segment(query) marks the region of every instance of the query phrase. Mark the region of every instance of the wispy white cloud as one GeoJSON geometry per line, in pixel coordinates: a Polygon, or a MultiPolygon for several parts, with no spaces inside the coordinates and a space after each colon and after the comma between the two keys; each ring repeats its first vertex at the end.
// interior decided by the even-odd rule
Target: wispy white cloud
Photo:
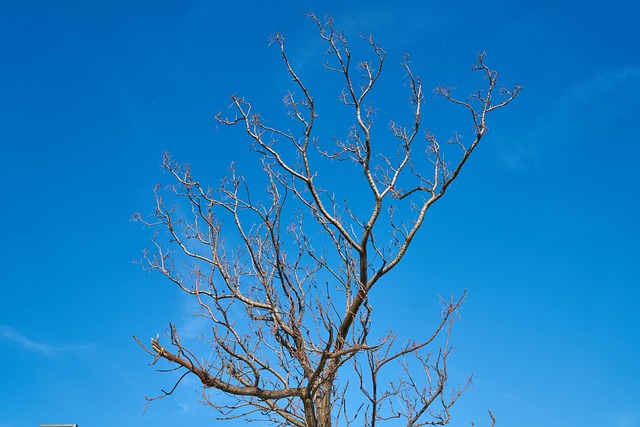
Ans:
{"type": "Polygon", "coordinates": [[[636,427],[640,426],[640,413],[624,413],[620,414],[616,417],[615,426],[618,427],[636,427]]]}
{"type": "Polygon", "coordinates": [[[609,96],[614,94],[620,90],[624,91],[630,97],[638,94],[634,91],[629,91],[629,83],[640,78],[640,66],[621,66],[623,67],[601,70],[574,84],[569,89],[560,100],[560,107],[568,109],[594,101],[598,102],[607,103],[609,96]]]}
{"type": "Polygon", "coordinates": [[[4,325],[0,325],[0,340],[7,342],[11,345],[15,345],[29,351],[49,356],[55,355],[61,353],[85,349],[89,349],[93,346],[89,344],[53,344],[36,341],[22,334],[13,328],[4,325]]]}
{"type": "Polygon", "coordinates": [[[514,140],[498,142],[501,158],[506,167],[513,170],[521,169],[535,163],[543,156],[547,144],[569,143],[583,132],[589,131],[588,127],[581,128],[577,121],[588,121],[591,114],[598,114],[603,111],[615,111],[614,105],[622,98],[627,102],[634,97],[638,97],[637,89],[640,85],[640,66],[624,66],[619,68],[603,69],[590,74],[568,86],[565,91],[554,99],[550,99],[547,107],[537,117],[532,120],[533,125],[522,135],[514,140]],[[572,125],[571,132],[567,133],[567,126],[572,125]],[[557,132],[561,128],[566,132],[557,132]]]}
{"type": "Polygon", "coordinates": [[[202,309],[195,299],[190,296],[184,296],[181,300],[181,305],[182,317],[179,326],[179,330],[182,337],[186,339],[198,339],[209,331],[211,327],[211,323],[208,319],[195,315],[201,312],[202,309]]]}

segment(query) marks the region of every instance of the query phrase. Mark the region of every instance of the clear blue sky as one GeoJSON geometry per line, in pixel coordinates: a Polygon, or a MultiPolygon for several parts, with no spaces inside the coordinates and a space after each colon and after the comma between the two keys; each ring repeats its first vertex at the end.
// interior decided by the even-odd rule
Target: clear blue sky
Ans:
{"type": "MultiPolygon", "coordinates": [[[[36,426],[41,423],[79,423],[81,427],[215,425],[212,412],[198,404],[197,383],[189,379],[175,396],[152,404],[143,416],[144,398],[172,385],[148,366],[149,358],[130,337],[134,332],[145,339],[163,331],[169,321],[189,325],[189,305],[159,276],[145,273],[131,263],[148,243],[149,231],[128,220],[134,211],[151,212],[153,185],[169,179],[159,171],[163,150],[170,150],[179,161],[192,162],[200,178],[215,185],[231,161],[247,154],[242,135],[216,129],[212,117],[228,105],[228,94],[239,93],[266,107],[278,103],[286,80],[277,49],[268,47],[268,36],[279,30],[290,40],[294,61],[324,60],[312,25],[301,16],[312,7],[318,14],[331,13],[350,36],[371,32],[388,53],[389,82],[402,75],[397,66],[405,50],[427,86],[467,84],[468,68],[478,51],[488,50],[487,62],[499,70],[507,83],[521,83],[526,89],[510,108],[495,115],[481,150],[431,217],[391,284],[379,289],[382,316],[405,334],[420,334],[422,314],[437,305],[436,294],[460,293],[465,287],[470,294],[455,332],[455,374],[475,373],[475,383],[456,408],[457,425],[486,425],[486,409],[492,409],[502,427],[640,426],[640,316],[638,311],[640,252],[640,140],[637,129],[640,100],[639,6],[629,1],[444,1],[253,1],[238,2],[190,1],[21,1],[0,1],[0,136],[2,163],[0,347],[0,427],[36,426]]],[[[447,122],[434,98],[425,123],[447,122]]]]}

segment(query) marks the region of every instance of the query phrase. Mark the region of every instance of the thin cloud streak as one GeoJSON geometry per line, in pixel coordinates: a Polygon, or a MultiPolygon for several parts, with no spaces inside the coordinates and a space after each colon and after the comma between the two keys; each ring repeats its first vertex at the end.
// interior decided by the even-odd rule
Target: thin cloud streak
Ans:
{"type": "MultiPolygon", "coordinates": [[[[530,166],[540,160],[547,144],[556,143],[563,134],[557,130],[566,125],[574,115],[585,118],[597,113],[587,112],[580,114],[581,110],[594,102],[602,108],[613,105],[617,94],[625,92],[631,96],[636,96],[634,88],[638,87],[640,80],[640,66],[629,65],[617,68],[598,71],[569,86],[563,94],[550,102],[548,109],[541,114],[529,131],[519,138],[519,141],[502,141],[500,145],[500,154],[502,161],[507,168],[513,171],[523,169],[530,166]]],[[[570,135],[561,143],[568,144],[574,139],[576,135],[570,135]]]]}
{"type": "Polygon", "coordinates": [[[616,419],[616,427],[635,427],[640,426],[640,414],[636,413],[626,413],[622,414],[619,414],[616,419]]]}
{"type": "Polygon", "coordinates": [[[52,356],[60,353],[91,348],[93,345],[85,344],[53,345],[41,342],[35,341],[23,335],[14,329],[4,325],[0,325],[0,340],[14,344],[26,350],[48,356],[52,356]]]}

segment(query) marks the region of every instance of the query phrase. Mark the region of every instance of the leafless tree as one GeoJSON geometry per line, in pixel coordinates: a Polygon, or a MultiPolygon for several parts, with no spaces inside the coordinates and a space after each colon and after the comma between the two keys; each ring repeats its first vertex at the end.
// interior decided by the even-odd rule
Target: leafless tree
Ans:
{"type": "Polygon", "coordinates": [[[145,349],[154,357],[183,372],[173,389],[151,400],[171,394],[185,374],[194,374],[202,383],[205,402],[218,410],[220,419],[240,418],[296,427],[321,427],[359,423],[373,427],[389,419],[407,426],[446,425],[450,420],[450,409],[469,384],[449,388],[447,364],[451,349],[450,330],[464,297],[442,300],[441,321],[420,339],[403,341],[393,332],[373,333],[371,292],[402,260],[431,208],[453,183],[487,131],[488,114],[512,102],[521,88],[499,88],[498,73],[487,66],[482,52],[472,70],[482,76],[485,86],[464,100],[455,98],[450,88],[438,87],[436,93],[467,111],[475,133],[467,144],[456,134],[442,145],[431,132],[422,129],[424,93],[421,81],[413,72],[407,56],[402,63],[410,99],[410,121],[405,125],[391,120],[388,131],[381,136],[372,129],[376,113],[369,99],[381,75],[387,54],[371,37],[365,37],[372,60],[356,62],[343,33],[336,30],[331,19],[323,21],[310,14],[330,55],[325,69],[340,76],[345,84],[339,98],[353,123],[344,137],[326,140],[317,135],[319,117],[314,97],[289,60],[283,36],[277,33],[272,41],[280,48],[283,62],[295,88],[283,98],[293,129],[271,126],[243,97],[231,96],[234,117],[216,116],[219,123],[244,129],[262,166],[264,185],[252,185],[231,166],[231,174],[214,190],[194,179],[188,166],[178,165],[166,154],[163,165],[176,181],[169,189],[155,188],[156,211],[150,219],[135,217],[155,230],[152,249],[144,251],[143,266],[161,273],[200,304],[196,315],[209,320],[212,328],[201,336],[211,347],[203,357],[181,342],[177,327],[170,323],[169,343],[156,338],[145,349]],[[347,182],[323,176],[322,161],[343,169],[347,182]],[[344,194],[359,195],[354,203],[344,194]]]}

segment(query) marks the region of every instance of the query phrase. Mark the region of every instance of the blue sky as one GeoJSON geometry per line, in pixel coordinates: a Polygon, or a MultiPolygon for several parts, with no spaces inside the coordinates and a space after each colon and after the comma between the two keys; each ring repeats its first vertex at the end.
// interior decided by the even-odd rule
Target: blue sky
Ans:
{"type": "MultiPolygon", "coordinates": [[[[640,317],[639,313],[640,217],[640,144],[637,127],[640,99],[640,60],[637,29],[640,7],[627,1],[411,1],[395,4],[378,1],[302,1],[226,3],[210,1],[113,1],[107,2],[26,0],[0,2],[0,133],[3,182],[0,323],[0,427],[14,427],[63,422],[95,427],[112,426],[224,425],[211,420],[215,414],[198,404],[197,383],[188,379],[173,397],[154,403],[143,415],[144,398],[172,385],[147,365],[150,360],[130,336],[155,337],[172,320],[186,329],[198,327],[190,319],[191,305],[162,279],[131,264],[148,243],[149,231],[129,219],[134,212],[151,212],[154,184],[169,180],[159,169],[165,149],[181,162],[191,162],[199,178],[214,185],[226,172],[228,164],[247,155],[246,141],[240,134],[217,128],[212,117],[229,104],[228,96],[238,92],[269,111],[281,101],[287,81],[277,49],[268,47],[268,36],[281,30],[291,45],[291,57],[301,67],[324,58],[313,27],[302,15],[312,7],[320,16],[329,12],[350,36],[371,32],[388,54],[386,83],[402,88],[400,61],[405,51],[426,85],[470,85],[468,69],[478,51],[488,50],[487,62],[500,71],[506,83],[521,83],[526,91],[507,109],[496,114],[480,150],[432,216],[390,283],[379,288],[380,318],[408,336],[421,334],[423,315],[437,306],[437,294],[470,292],[455,334],[454,374],[475,373],[474,385],[457,405],[455,425],[486,424],[486,408],[495,412],[499,426],[538,427],[599,426],[640,427],[640,317]]],[[[470,130],[451,121],[447,106],[429,97],[425,120],[431,128],[470,130]]],[[[383,92],[376,101],[382,105],[391,91],[383,92]]]]}

